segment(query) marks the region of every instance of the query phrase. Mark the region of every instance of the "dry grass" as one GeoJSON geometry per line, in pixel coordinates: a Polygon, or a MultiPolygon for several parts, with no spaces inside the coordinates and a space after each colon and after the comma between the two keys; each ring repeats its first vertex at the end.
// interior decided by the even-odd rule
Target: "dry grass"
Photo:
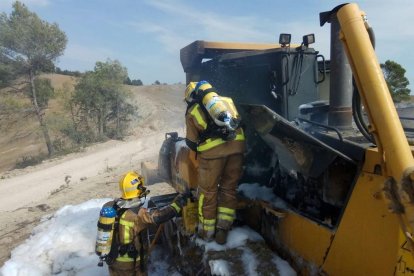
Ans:
{"type": "MultiPolygon", "coordinates": [[[[26,111],[32,109],[31,103],[27,96],[13,92],[8,89],[1,89],[0,95],[0,172],[14,169],[17,162],[28,160],[47,155],[47,150],[42,133],[39,128],[39,122],[34,114],[26,111]],[[13,108],[13,112],[5,112],[4,107],[13,108]]],[[[55,88],[55,97],[49,101],[48,107],[45,111],[45,121],[47,122],[52,140],[61,140],[68,143],[68,138],[63,136],[59,130],[64,123],[70,123],[70,119],[69,111],[65,109],[65,99],[69,98],[74,89],[77,79],[76,77],[54,74],[45,74],[40,77],[51,79],[51,85],[55,88]]],[[[131,96],[132,104],[136,105],[140,114],[131,123],[131,129],[130,134],[134,135],[136,131],[133,128],[138,125],[141,119],[150,115],[153,107],[143,104],[143,100],[140,95],[148,93],[154,95],[158,94],[163,95],[162,91],[171,90],[183,90],[183,85],[151,85],[149,86],[126,86],[126,90],[131,96]]],[[[142,125],[139,131],[142,132],[142,125]]]]}
{"type": "Polygon", "coordinates": [[[61,89],[63,88],[65,84],[69,84],[71,89],[73,89],[75,82],[76,84],[77,78],[75,77],[65,75],[53,74],[43,74],[42,77],[50,79],[51,81],[52,86],[56,89],[61,89]]]}
{"type": "MultiPolygon", "coordinates": [[[[39,123],[35,115],[29,111],[32,107],[30,100],[26,96],[21,93],[17,93],[8,89],[4,89],[0,91],[0,107],[4,111],[8,108],[8,112],[0,112],[0,172],[13,169],[17,162],[21,161],[25,158],[41,156],[47,154],[47,150],[42,133],[39,129],[39,123]]],[[[49,106],[45,112],[45,118],[47,122],[51,122],[50,129],[52,138],[58,136],[57,126],[52,124],[56,119],[67,117],[63,104],[62,98],[65,93],[63,90],[65,86],[72,91],[76,79],[70,76],[51,74],[47,74],[42,76],[51,80],[56,92],[56,97],[49,101],[49,106]]]]}

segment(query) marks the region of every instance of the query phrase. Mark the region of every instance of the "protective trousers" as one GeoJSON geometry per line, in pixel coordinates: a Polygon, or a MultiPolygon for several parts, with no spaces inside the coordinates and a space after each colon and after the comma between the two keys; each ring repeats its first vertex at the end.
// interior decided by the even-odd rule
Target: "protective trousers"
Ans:
{"type": "Polygon", "coordinates": [[[237,185],[242,173],[243,154],[234,154],[220,158],[212,159],[207,159],[200,157],[199,162],[198,214],[199,216],[199,230],[203,238],[210,239],[213,237],[216,227],[222,229],[229,230],[235,218],[236,198],[236,193],[237,185]]]}
{"type": "Polygon", "coordinates": [[[132,262],[123,262],[115,261],[115,263],[109,266],[109,275],[112,276],[133,276],[131,275],[138,276],[144,276],[148,275],[146,271],[141,271],[140,268],[139,259],[135,264],[132,262]]]}

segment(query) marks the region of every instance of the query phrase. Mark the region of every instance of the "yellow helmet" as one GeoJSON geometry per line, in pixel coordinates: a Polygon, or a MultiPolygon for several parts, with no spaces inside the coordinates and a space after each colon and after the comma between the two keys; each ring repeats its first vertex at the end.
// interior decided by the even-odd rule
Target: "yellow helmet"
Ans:
{"type": "Polygon", "coordinates": [[[127,173],[120,179],[119,184],[119,188],[122,194],[121,198],[126,199],[130,199],[138,197],[144,192],[145,192],[146,188],[144,186],[144,179],[142,176],[135,172],[132,171],[127,173]]]}
{"type": "Polygon", "coordinates": [[[199,90],[205,90],[210,89],[212,88],[211,84],[206,81],[202,80],[204,81],[194,82],[190,82],[187,86],[185,92],[185,100],[187,103],[191,103],[196,95],[198,94],[199,90]]]}
{"type": "Polygon", "coordinates": [[[185,92],[185,98],[184,98],[187,103],[190,103],[193,99],[193,92],[196,90],[194,90],[196,86],[197,82],[190,82],[187,86],[185,92]]]}

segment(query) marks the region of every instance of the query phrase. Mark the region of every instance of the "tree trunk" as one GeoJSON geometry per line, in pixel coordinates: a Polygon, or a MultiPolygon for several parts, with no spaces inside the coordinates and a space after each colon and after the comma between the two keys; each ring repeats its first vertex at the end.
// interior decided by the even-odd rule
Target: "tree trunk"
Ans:
{"type": "Polygon", "coordinates": [[[102,109],[99,109],[98,112],[98,136],[100,140],[103,136],[104,126],[104,117],[103,113],[104,113],[102,109]]]}
{"type": "Polygon", "coordinates": [[[54,154],[54,151],[52,143],[49,135],[47,126],[43,119],[43,115],[40,108],[39,107],[37,102],[36,91],[34,80],[34,74],[31,68],[29,73],[30,77],[30,87],[32,94],[32,102],[35,109],[36,114],[40,124],[41,129],[43,133],[48,151],[48,155],[51,156],[54,154]]]}
{"type": "Polygon", "coordinates": [[[116,101],[116,138],[119,139],[121,138],[121,133],[120,116],[120,107],[119,94],[117,94],[116,101]]]}
{"type": "Polygon", "coordinates": [[[78,132],[78,125],[76,121],[76,117],[78,117],[77,114],[80,112],[76,112],[76,115],[74,109],[75,109],[75,108],[73,104],[73,101],[71,100],[69,100],[69,104],[71,115],[72,122],[74,127],[75,132],[78,132]]]}
{"type": "MultiPolygon", "coordinates": [[[[102,131],[103,135],[108,136],[107,135],[107,109],[105,104],[103,107],[102,116],[101,114],[102,122],[102,131]]],[[[103,137],[105,136],[101,136],[103,137]]]]}

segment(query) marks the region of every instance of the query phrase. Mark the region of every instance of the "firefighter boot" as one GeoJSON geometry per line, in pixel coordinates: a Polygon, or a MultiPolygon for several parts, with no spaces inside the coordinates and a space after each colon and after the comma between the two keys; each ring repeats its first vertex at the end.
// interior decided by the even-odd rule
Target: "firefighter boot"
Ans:
{"type": "Polygon", "coordinates": [[[213,241],[214,235],[214,231],[207,231],[203,230],[202,225],[203,224],[199,224],[197,228],[197,235],[198,237],[206,242],[210,242],[213,241]]]}
{"type": "Polygon", "coordinates": [[[215,236],[215,240],[217,243],[221,245],[225,244],[227,240],[228,230],[226,230],[221,228],[217,228],[215,236]]]}

